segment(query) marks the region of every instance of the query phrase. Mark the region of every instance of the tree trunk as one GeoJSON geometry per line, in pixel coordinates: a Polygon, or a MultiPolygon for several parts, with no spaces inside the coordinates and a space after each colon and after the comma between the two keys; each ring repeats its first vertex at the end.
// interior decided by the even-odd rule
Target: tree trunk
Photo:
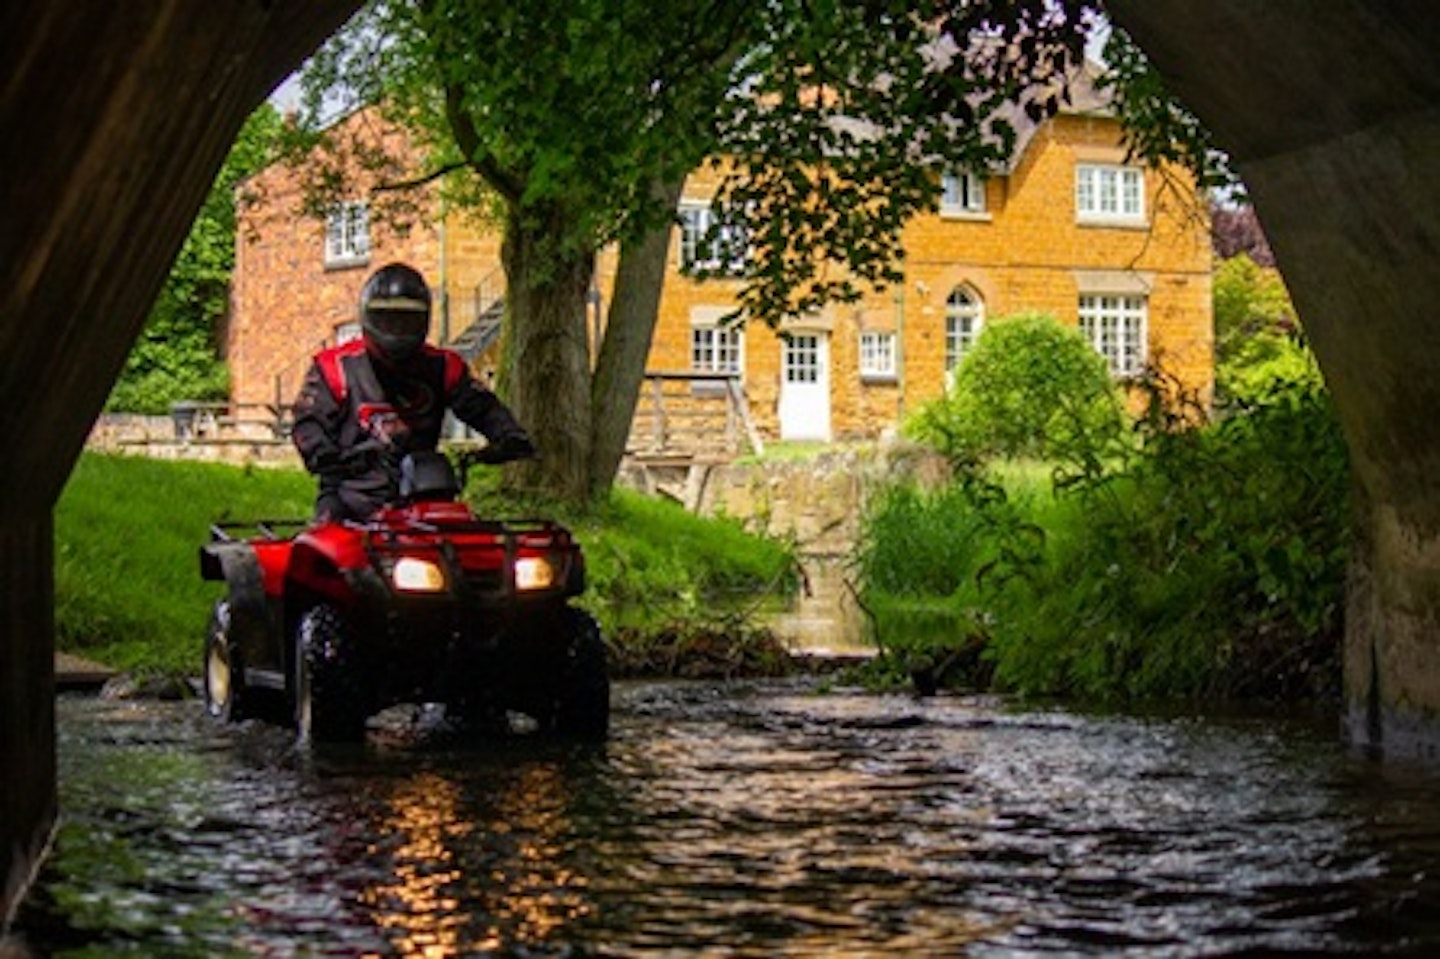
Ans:
{"type": "Polygon", "coordinates": [[[5,225],[0,235],[0,424],[7,454],[0,481],[0,769],[6,783],[0,803],[0,921],[8,915],[55,814],[51,510],[223,158],[245,118],[292,68],[358,6],[358,0],[220,0],[199,4],[176,0],[71,0],[8,0],[0,10],[0,62],[7,64],[0,105],[0,183],[5,225]]]}
{"type": "MultiPolygon", "coordinates": [[[[592,392],[593,426],[589,492],[592,498],[601,498],[612,488],[629,436],[657,320],[661,294],[665,280],[673,222],[669,219],[636,242],[622,244],[613,295],[598,357],[592,392]]],[[[674,210],[684,184],[683,177],[658,186],[654,192],[663,209],[674,210]]]]}
{"type": "Polygon", "coordinates": [[[507,220],[502,256],[507,278],[504,377],[501,386],[505,398],[538,447],[538,461],[512,466],[511,482],[547,495],[578,502],[588,494],[592,419],[589,347],[585,321],[587,297],[593,278],[594,250],[557,249],[551,237],[566,236],[562,209],[512,210],[507,220]]]}
{"type": "Polygon", "coordinates": [[[1355,527],[1345,621],[1345,689],[1351,738],[1394,752],[1440,754],[1440,416],[1440,336],[1436,336],[1435,304],[1440,301],[1440,180],[1432,174],[1440,149],[1440,60],[1440,21],[1426,5],[1341,0],[1258,4],[1244,0],[1113,0],[1108,7],[1233,158],[1247,185],[1327,381],[1348,440],[1355,484],[1355,527]]]}

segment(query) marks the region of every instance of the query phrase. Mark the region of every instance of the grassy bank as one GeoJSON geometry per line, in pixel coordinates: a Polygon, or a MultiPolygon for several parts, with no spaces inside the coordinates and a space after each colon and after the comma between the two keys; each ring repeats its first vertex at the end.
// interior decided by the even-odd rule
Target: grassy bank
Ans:
{"type": "MultiPolygon", "coordinates": [[[[58,647],[127,671],[189,674],[198,671],[202,636],[211,606],[223,587],[199,579],[197,553],[213,520],[308,516],[313,504],[314,481],[300,470],[243,468],[207,463],[164,461],[86,453],[79,462],[56,509],[55,560],[58,647]]],[[[770,647],[735,615],[747,605],[723,600],[787,586],[794,560],[785,544],[748,535],[735,522],[698,518],[674,505],[618,490],[610,502],[590,512],[558,515],[574,529],[585,547],[591,588],[582,603],[598,615],[615,645],[620,672],[642,671],[678,645],[708,643],[719,630],[754,639],[753,649],[725,655],[758,656],[770,647]]],[[[476,483],[470,490],[493,514],[556,513],[542,504],[505,502],[476,483]]]]}
{"type": "Polygon", "coordinates": [[[938,492],[899,486],[874,500],[864,528],[860,565],[867,605],[876,613],[888,654],[872,667],[881,679],[908,682],[913,672],[931,681],[1085,700],[1333,700],[1338,693],[1347,527],[1347,457],[1330,404],[1319,388],[1292,385],[1202,428],[1141,424],[1134,445],[1040,468],[1001,464],[970,473],[938,492]]]}

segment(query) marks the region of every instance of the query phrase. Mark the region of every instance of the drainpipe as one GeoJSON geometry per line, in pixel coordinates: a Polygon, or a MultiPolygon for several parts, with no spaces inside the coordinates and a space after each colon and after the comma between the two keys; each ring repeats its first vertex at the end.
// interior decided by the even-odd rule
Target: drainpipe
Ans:
{"type": "Polygon", "coordinates": [[[905,311],[904,307],[905,289],[904,282],[897,284],[894,298],[895,302],[895,325],[896,329],[895,348],[897,403],[897,431],[903,420],[905,409],[904,344],[904,325],[905,311]]]}
{"type": "Polygon", "coordinates": [[[437,230],[439,250],[438,259],[438,276],[440,316],[440,331],[439,342],[442,347],[450,343],[450,318],[447,270],[447,239],[446,222],[447,216],[446,201],[441,197],[439,219],[437,230]]]}

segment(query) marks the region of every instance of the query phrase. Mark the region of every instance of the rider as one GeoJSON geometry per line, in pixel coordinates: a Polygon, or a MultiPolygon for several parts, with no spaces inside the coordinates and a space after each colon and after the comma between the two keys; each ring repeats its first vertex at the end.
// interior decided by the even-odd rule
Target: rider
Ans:
{"type": "Polygon", "coordinates": [[[406,264],[392,263],[377,270],[366,282],[360,299],[361,339],[317,352],[295,403],[292,438],[308,470],[319,477],[316,520],[365,519],[394,498],[395,466],[407,452],[436,449],[446,408],[496,446],[495,461],[533,456],[533,445],[508,408],[493,393],[476,382],[460,354],[425,344],[431,312],[431,293],[421,274],[406,264]]]}

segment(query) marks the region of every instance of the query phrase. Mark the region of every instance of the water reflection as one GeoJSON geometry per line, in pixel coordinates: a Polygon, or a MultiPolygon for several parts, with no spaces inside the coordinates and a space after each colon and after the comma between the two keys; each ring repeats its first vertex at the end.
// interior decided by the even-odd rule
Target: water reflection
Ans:
{"type": "Polygon", "coordinates": [[[1440,775],[1425,767],[1373,763],[1340,747],[1332,724],[1258,716],[1227,718],[1088,716],[1058,711],[1014,711],[988,698],[818,695],[797,681],[761,684],[619,684],[614,738],[606,750],[574,749],[524,738],[474,745],[417,737],[375,737],[367,747],[297,757],[285,733],[251,725],[217,733],[192,705],[61,701],[63,834],[39,901],[22,920],[30,940],[54,956],[388,956],[561,955],[650,956],[1109,955],[1154,956],[1292,953],[1431,955],[1440,948],[1440,775]]]}

